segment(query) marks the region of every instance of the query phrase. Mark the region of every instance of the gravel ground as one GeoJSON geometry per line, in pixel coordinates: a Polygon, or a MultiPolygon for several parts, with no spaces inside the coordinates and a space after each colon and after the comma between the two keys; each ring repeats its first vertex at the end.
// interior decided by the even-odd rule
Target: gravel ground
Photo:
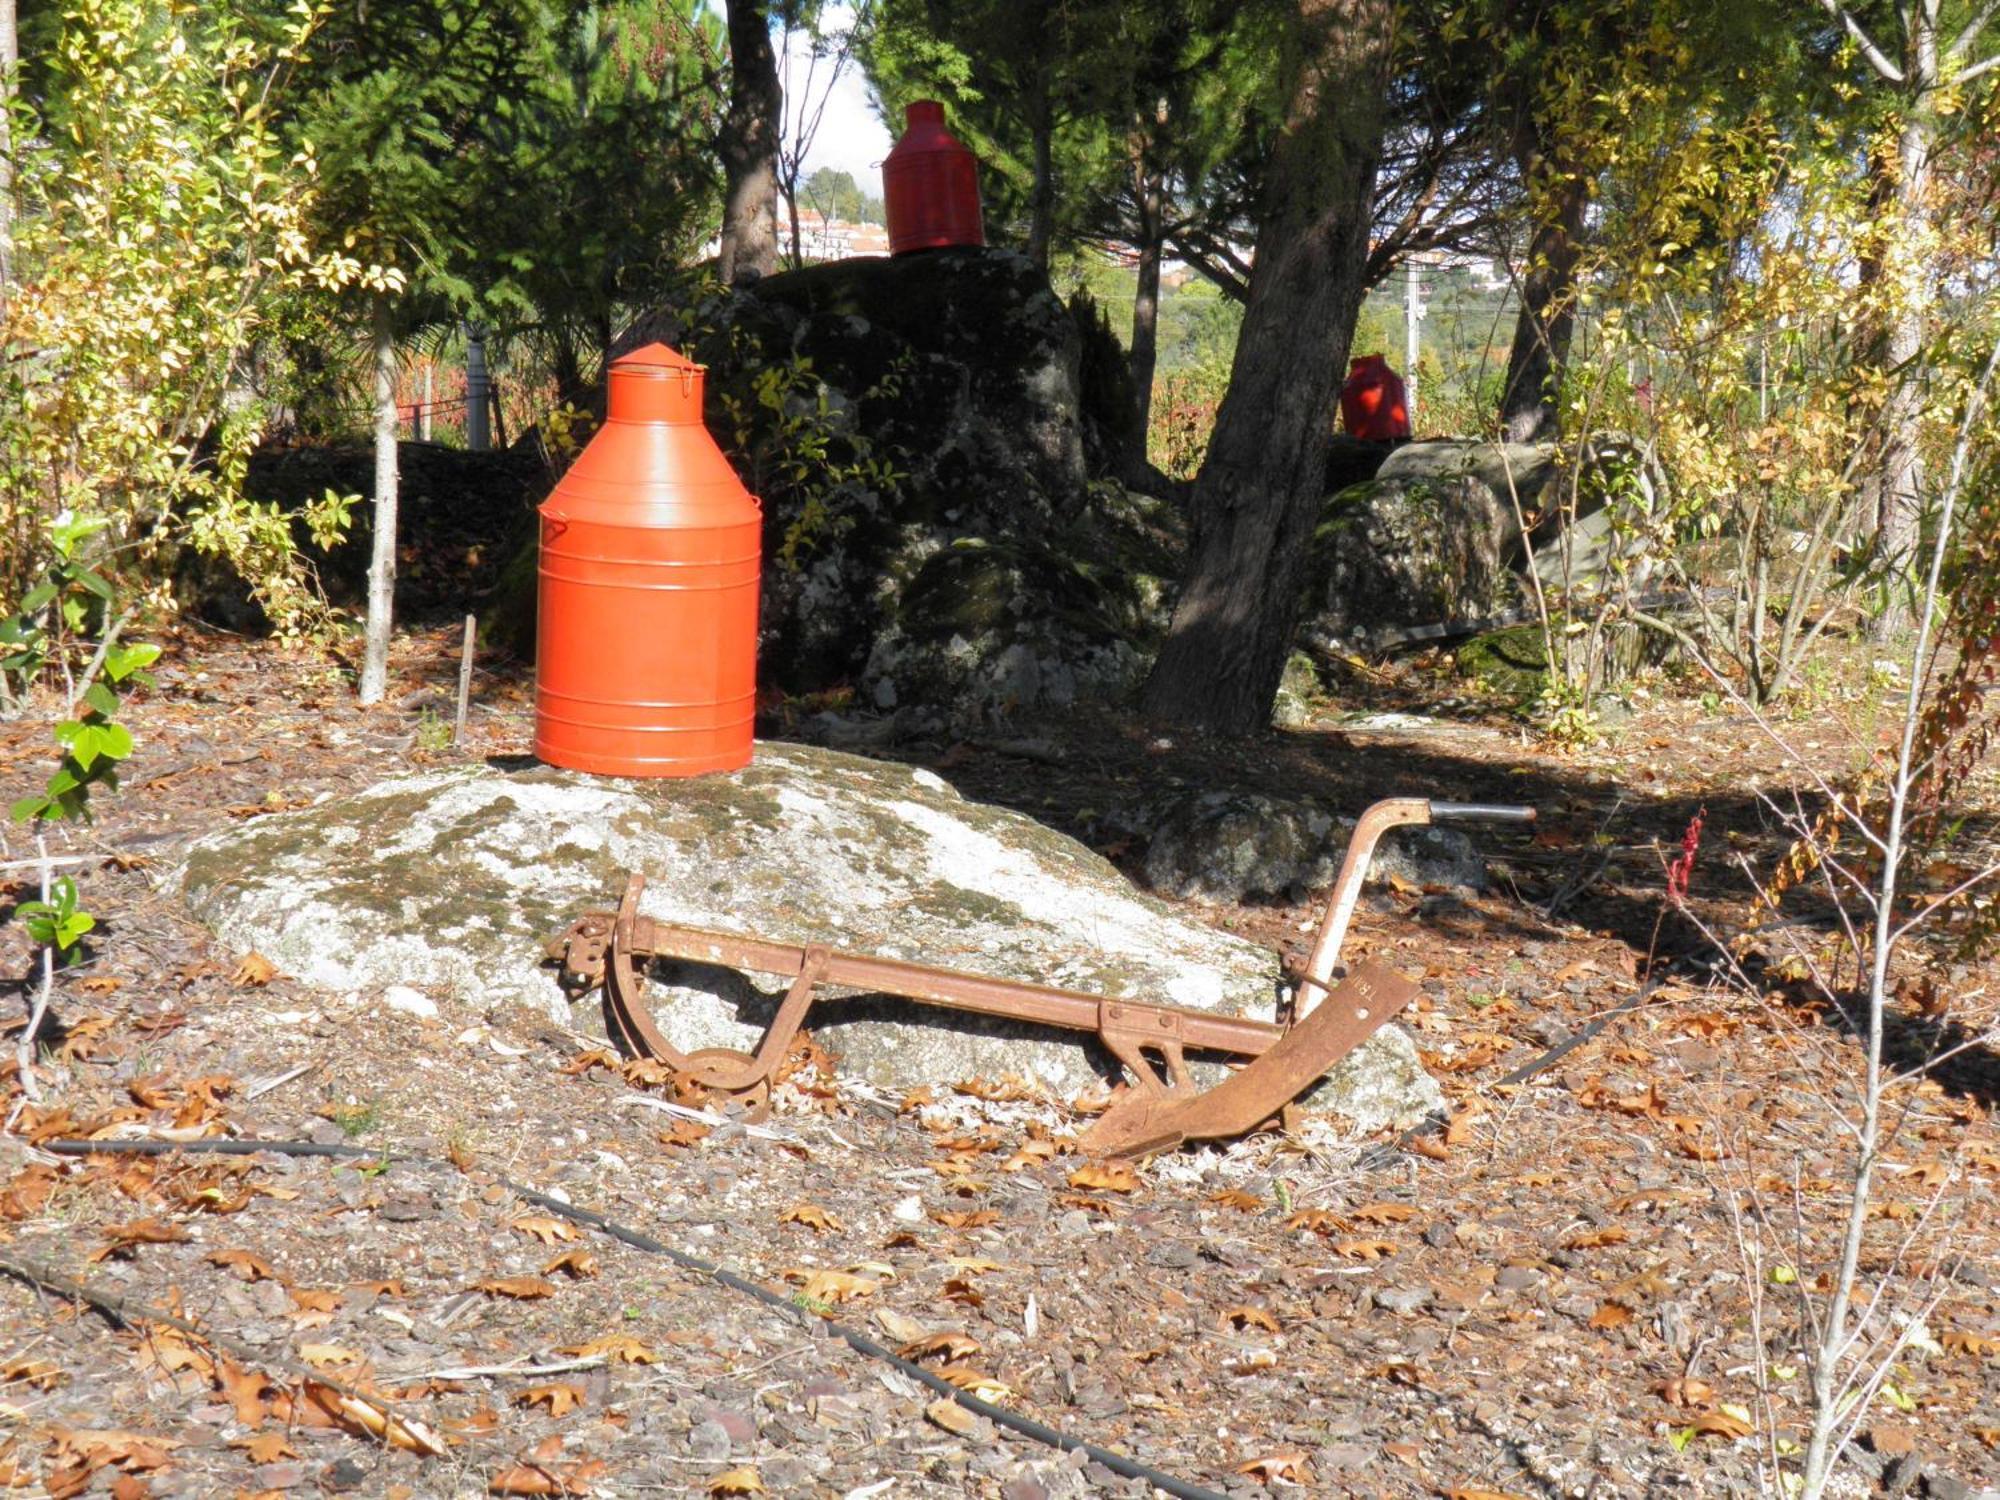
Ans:
{"type": "MultiPolygon", "coordinates": [[[[762,1125],[687,1100],[608,1056],[587,1005],[567,1030],[527,1016],[413,1002],[405,1012],[300,986],[186,917],[155,877],[200,832],[461,753],[437,747],[455,667],[446,631],[401,643],[401,701],[364,713],[320,667],[257,645],[183,636],[132,723],[142,748],[99,824],[64,844],[102,926],[86,962],[62,977],[39,1104],[4,1076],[11,1132],[0,1139],[0,1259],[30,1272],[0,1283],[0,1486],[48,1494],[1145,1496],[1153,1487],[995,1427],[828,1333],[830,1315],[1007,1408],[1214,1492],[1400,1496],[1756,1495],[1804,1422],[1800,1302],[1831,1263],[1850,1163],[1835,1118],[1859,1056],[1838,1015],[1773,963],[1754,987],[1716,980],[1689,917],[1663,907],[1661,867],[1697,808],[1709,812],[1691,916],[1726,926],[1745,889],[1727,861],[1773,850],[1756,778],[1776,775],[1754,728],[1676,701],[1648,704],[1605,745],[1553,755],[1480,706],[1444,702],[1417,672],[1344,705],[1421,711],[1429,722],[1366,729],[1326,722],[1243,749],[1174,741],[1094,717],[1033,728],[1028,744],[899,746],[973,795],[1022,807],[1135,867],[1142,850],[1103,834],[1121,800],[1176,782],[1317,796],[1344,813],[1398,791],[1540,803],[1540,831],[1490,848],[1500,878],[1486,897],[1393,887],[1364,901],[1352,945],[1423,980],[1408,1024],[1455,1105],[1442,1138],[1353,1140],[1321,1125],[1109,1171],[1074,1154],[1075,1110],[1003,1078],[891,1097],[860,1087],[809,1049],[762,1125]],[[366,1148],[368,1158],[54,1156],[37,1143],[76,1138],[299,1141],[366,1148]],[[507,1186],[532,1185],[779,1292],[782,1309],[548,1213],[507,1186]],[[1644,1000],[1524,1083],[1505,1078],[1643,990],[1644,1000]],[[63,1277],[127,1308],[109,1317],[51,1289],[63,1277]]],[[[1939,969],[1946,1000],[1914,991],[1900,1055],[1969,1042],[1934,1079],[1905,1086],[1863,1259],[1876,1322],[1907,1334],[1841,1480],[1844,1494],[1975,1495],[2000,1469],[2000,1252],[1994,1219],[1994,991],[1986,968],[1939,969]]],[[[523,682],[483,675],[467,753],[520,754],[529,731],[523,682]]],[[[1204,918],[1302,956],[1311,906],[1195,907],[1204,918]]],[[[1790,727],[1833,770],[1867,741],[1824,708],[1790,727]]],[[[32,769],[44,731],[0,724],[0,761],[32,769]]],[[[3,972],[31,972],[17,923],[0,930],[3,972]]],[[[33,894],[17,868],[0,902],[33,894]]]]}

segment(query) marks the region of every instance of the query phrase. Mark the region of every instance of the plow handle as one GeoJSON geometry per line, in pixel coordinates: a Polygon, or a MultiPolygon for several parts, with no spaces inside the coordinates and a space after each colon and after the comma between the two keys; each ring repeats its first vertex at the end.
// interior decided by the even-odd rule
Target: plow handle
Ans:
{"type": "Polygon", "coordinates": [[[1535,822],[1538,810],[1532,806],[1476,803],[1462,803],[1432,800],[1429,805],[1431,823],[1462,822],[1525,824],[1535,822]]]}
{"type": "Polygon", "coordinates": [[[1462,803],[1415,798],[1390,798],[1372,804],[1359,817],[1340,870],[1327,902],[1319,933],[1296,1001],[1296,1012],[1301,1018],[1313,1011],[1333,983],[1343,942],[1376,846],[1383,835],[1399,826],[1423,826],[1444,822],[1489,822],[1525,824],[1535,821],[1536,809],[1530,806],[1462,803]]]}

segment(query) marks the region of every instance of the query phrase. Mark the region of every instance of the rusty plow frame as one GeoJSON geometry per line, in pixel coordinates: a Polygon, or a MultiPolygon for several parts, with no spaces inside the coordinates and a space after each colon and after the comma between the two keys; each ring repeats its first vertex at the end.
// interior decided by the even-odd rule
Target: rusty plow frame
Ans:
{"type": "Polygon", "coordinates": [[[603,987],[611,1038],[632,1056],[658,1059],[682,1079],[704,1090],[761,1106],[820,989],[899,997],[934,1006],[1093,1034],[1123,1066],[1133,1083],[1085,1133],[1080,1144],[1091,1154],[1124,1158],[1169,1150],[1186,1141],[1233,1138],[1269,1122],[1411,1001],[1417,987],[1386,965],[1366,961],[1341,974],[1340,951],[1372,856],[1381,837],[1392,828],[1454,822],[1530,823],[1534,808],[1399,798],[1376,802],[1358,819],[1304,972],[1290,977],[1296,990],[1289,1023],[1251,1019],[1008,980],[926,965],[665,922],[640,914],[643,875],[630,875],[617,912],[587,911],[549,946],[572,992],[603,987]],[[642,999],[642,967],[656,957],[678,959],[789,979],[789,988],[753,1055],[720,1048],[681,1052],[662,1033],[642,999]],[[1209,1089],[1198,1088],[1187,1065],[1189,1053],[1205,1053],[1244,1063],[1209,1089]]]}

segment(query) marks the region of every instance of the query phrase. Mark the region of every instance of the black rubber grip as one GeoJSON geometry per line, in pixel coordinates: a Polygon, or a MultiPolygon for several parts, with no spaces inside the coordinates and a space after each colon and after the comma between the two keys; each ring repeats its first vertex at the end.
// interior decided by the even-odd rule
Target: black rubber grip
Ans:
{"type": "Polygon", "coordinates": [[[1429,805],[1432,822],[1464,821],[1523,824],[1533,822],[1537,816],[1537,809],[1531,806],[1450,802],[1432,800],[1429,805]]]}

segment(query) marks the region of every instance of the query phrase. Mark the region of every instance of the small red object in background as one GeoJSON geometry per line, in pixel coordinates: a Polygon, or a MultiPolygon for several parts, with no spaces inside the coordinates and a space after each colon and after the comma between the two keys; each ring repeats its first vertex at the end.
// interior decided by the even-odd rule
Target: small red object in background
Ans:
{"type": "Polygon", "coordinates": [[[752,755],[762,513],[702,424],[704,369],[657,342],[614,361],[609,374],[607,419],[542,506],[534,754],[549,764],[607,775],[668,778],[741,768],[752,755]]]}
{"type": "Polygon", "coordinates": [[[1677,907],[1684,904],[1699,847],[1706,810],[1704,805],[1694,816],[1684,833],[1681,843],[1681,853],[1670,863],[1667,873],[1667,895],[1677,907]]]}
{"type": "Polygon", "coordinates": [[[1363,440],[1380,441],[1410,438],[1411,430],[1404,382],[1379,354],[1352,359],[1349,375],[1339,394],[1343,424],[1349,435],[1363,440]]]}
{"type": "Polygon", "coordinates": [[[944,123],[944,106],[937,101],[919,100],[906,106],[906,130],[883,163],[885,211],[891,254],[951,246],[984,246],[984,239],[975,154],[950,134],[944,123]]]}

